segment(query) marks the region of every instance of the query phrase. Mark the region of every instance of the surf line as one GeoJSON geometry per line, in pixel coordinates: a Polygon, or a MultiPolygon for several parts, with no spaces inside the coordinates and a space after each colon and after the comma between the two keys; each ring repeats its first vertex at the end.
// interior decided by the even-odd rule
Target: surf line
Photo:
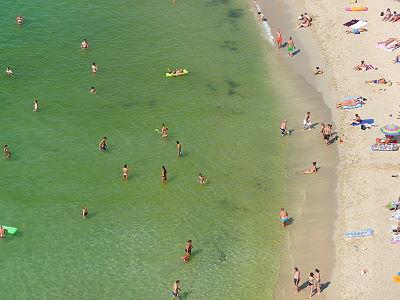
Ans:
{"type": "Polygon", "coordinates": [[[255,0],[253,0],[253,3],[257,12],[258,16],[260,17],[264,28],[265,34],[265,36],[272,46],[274,46],[274,38],[272,34],[271,28],[267,20],[262,13],[260,6],[257,4],[255,0]]]}

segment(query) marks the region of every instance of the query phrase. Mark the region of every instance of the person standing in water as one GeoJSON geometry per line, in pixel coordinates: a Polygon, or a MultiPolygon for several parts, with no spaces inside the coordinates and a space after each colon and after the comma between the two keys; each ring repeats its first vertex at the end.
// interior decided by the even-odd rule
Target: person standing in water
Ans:
{"type": "Polygon", "coordinates": [[[202,185],[203,185],[207,182],[207,178],[203,175],[201,174],[203,173],[199,173],[198,179],[198,183],[202,185]]]}
{"type": "Polygon", "coordinates": [[[188,262],[189,260],[191,255],[191,251],[193,247],[192,242],[191,240],[188,240],[185,247],[185,254],[182,258],[182,259],[184,262],[188,262]]]}
{"type": "Polygon", "coordinates": [[[290,37],[287,43],[287,48],[289,57],[293,57],[293,53],[295,49],[294,41],[293,41],[292,37],[290,37]]]}
{"type": "Polygon", "coordinates": [[[279,217],[283,225],[283,227],[286,227],[287,223],[287,222],[289,219],[288,214],[283,207],[282,209],[281,207],[279,217]]]}
{"type": "Polygon", "coordinates": [[[38,112],[39,110],[38,105],[38,101],[35,97],[33,105],[33,112],[38,112]]]}
{"type": "Polygon", "coordinates": [[[13,74],[13,72],[11,68],[9,67],[7,67],[5,73],[7,76],[12,76],[13,74]]]}
{"type": "Polygon", "coordinates": [[[96,73],[98,68],[97,67],[95,62],[93,62],[91,68],[92,73],[96,74],[94,73],[96,73]]]}
{"type": "Polygon", "coordinates": [[[11,158],[12,156],[12,155],[9,149],[7,144],[3,146],[3,152],[5,157],[7,158],[11,158]]]}
{"type": "Polygon", "coordinates": [[[4,238],[6,235],[6,229],[2,226],[0,226],[0,238],[4,238]]]}
{"type": "Polygon", "coordinates": [[[103,151],[107,150],[107,146],[106,141],[107,143],[107,137],[103,137],[100,142],[99,145],[99,150],[103,150],[103,151]]]}
{"type": "Polygon", "coordinates": [[[181,145],[179,141],[176,141],[177,149],[178,158],[180,158],[182,155],[182,149],[181,145]]]}
{"type": "Polygon", "coordinates": [[[83,39],[82,43],[81,44],[81,49],[88,49],[89,47],[89,45],[86,39],[83,39]]]}
{"type": "Polygon", "coordinates": [[[321,282],[320,271],[319,269],[315,269],[316,274],[315,277],[315,282],[317,294],[321,294],[321,282]]]}
{"type": "Polygon", "coordinates": [[[281,135],[284,136],[285,136],[287,132],[286,133],[287,125],[287,120],[283,120],[285,121],[282,121],[280,127],[281,135]]]}
{"type": "Polygon", "coordinates": [[[166,182],[167,180],[167,171],[165,167],[164,166],[160,167],[162,168],[161,171],[161,180],[162,182],[166,182]]]}
{"type": "Polygon", "coordinates": [[[294,271],[293,280],[295,287],[295,292],[298,293],[299,291],[300,276],[300,272],[298,268],[299,267],[294,267],[294,271]]]}
{"type": "Polygon", "coordinates": [[[162,124],[161,133],[163,139],[166,139],[168,136],[168,129],[165,124],[162,124]]]}
{"type": "Polygon", "coordinates": [[[92,94],[96,94],[96,90],[95,87],[91,87],[90,90],[91,95],[92,94]]]}
{"type": "Polygon", "coordinates": [[[129,175],[129,169],[127,164],[125,164],[122,169],[122,178],[124,179],[128,179],[129,175]]]}
{"type": "Polygon", "coordinates": [[[277,29],[276,36],[276,42],[279,50],[282,46],[283,40],[282,33],[280,29],[277,29]]]}
{"type": "Polygon", "coordinates": [[[88,214],[88,208],[87,207],[83,207],[82,212],[82,218],[85,219],[87,218],[88,214]]]}
{"type": "Polygon", "coordinates": [[[173,283],[172,293],[173,297],[179,299],[179,295],[181,290],[180,286],[180,282],[181,281],[177,280],[173,283]]]}

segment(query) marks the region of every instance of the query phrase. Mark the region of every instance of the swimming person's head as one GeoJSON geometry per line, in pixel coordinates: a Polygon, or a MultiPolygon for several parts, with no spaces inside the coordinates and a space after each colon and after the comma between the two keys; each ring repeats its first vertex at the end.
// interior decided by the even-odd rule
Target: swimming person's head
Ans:
{"type": "Polygon", "coordinates": [[[179,141],[176,141],[176,144],[179,144],[179,141]]]}
{"type": "Polygon", "coordinates": [[[94,67],[96,65],[94,61],[92,64],[94,67]]]}
{"type": "Polygon", "coordinates": [[[103,139],[106,140],[108,138],[104,136],[103,139]]]}
{"type": "Polygon", "coordinates": [[[186,242],[190,243],[193,241],[189,240],[186,242]]]}
{"type": "Polygon", "coordinates": [[[127,168],[129,166],[126,164],[125,163],[124,168],[127,168]]]}

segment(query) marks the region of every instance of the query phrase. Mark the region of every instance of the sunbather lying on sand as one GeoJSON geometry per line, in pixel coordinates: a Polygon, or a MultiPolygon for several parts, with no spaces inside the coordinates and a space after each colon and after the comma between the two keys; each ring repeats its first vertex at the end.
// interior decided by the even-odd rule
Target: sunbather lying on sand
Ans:
{"type": "Polygon", "coordinates": [[[391,38],[387,39],[388,40],[382,42],[378,42],[378,45],[384,45],[385,47],[389,44],[395,42],[399,40],[398,38],[391,38]]]}
{"type": "Polygon", "coordinates": [[[381,12],[381,16],[383,16],[382,21],[387,21],[391,18],[392,14],[391,9],[389,8],[385,11],[387,12],[381,12]]]}
{"type": "Polygon", "coordinates": [[[367,29],[363,28],[358,28],[360,29],[356,29],[346,30],[346,33],[349,34],[351,33],[358,34],[362,32],[367,32],[367,29]]]}
{"type": "Polygon", "coordinates": [[[355,98],[347,100],[340,102],[339,101],[336,105],[337,108],[341,108],[345,106],[355,106],[359,104],[364,104],[364,102],[367,99],[359,97],[361,98],[355,98]]]}
{"type": "Polygon", "coordinates": [[[388,21],[391,22],[396,22],[400,20],[400,14],[395,12],[393,12],[393,14],[388,21]]]}
{"type": "Polygon", "coordinates": [[[361,63],[360,64],[355,66],[354,68],[355,70],[359,70],[366,71],[371,69],[376,70],[377,70],[377,68],[370,64],[365,64],[365,61],[361,61],[361,63]]]}
{"type": "Polygon", "coordinates": [[[366,84],[388,84],[390,81],[385,80],[387,79],[381,78],[379,79],[365,81],[366,84]]]}

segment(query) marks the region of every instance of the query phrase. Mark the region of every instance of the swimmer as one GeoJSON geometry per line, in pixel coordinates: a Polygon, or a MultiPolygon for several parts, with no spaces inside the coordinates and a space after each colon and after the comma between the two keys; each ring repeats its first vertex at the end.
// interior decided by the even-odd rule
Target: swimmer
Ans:
{"type": "Polygon", "coordinates": [[[99,145],[99,150],[107,150],[107,146],[106,141],[107,141],[107,137],[103,137],[100,142],[99,145]]]}
{"type": "Polygon", "coordinates": [[[7,229],[3,228],[3,226],[0,226],[0,238],[4,238],[6,235],[6,230],[7,229]]]}
{"type": "Polygon", "coordinates": [[[294,271],[293,280],[295,287],[295,292],[298,293],[299,291],[300,274],[300,272],[298,268],[299,267],[294,267],[294,271]]]}
{"type": "Polygon", "coordinates": [[[198,183],[202,185],[203,185],[207,182],[207,178],[203,175],[201,174],[203,173],[199,173],[198,179],[198,183]]]}
{"type": "Polygon", "coordinates": [[[166,124],[162,124],[161,132],[163,140],[164,138],[165,140],[168,136],[168,128],[164,125],[166,124]]]}
{"type": "Polygon", "coordinates": [[[9,67],[7,67],[5,73],[7,76],[12,76],[13,74],[13,72],[11,68],[9,67]]]}
{"type": "Polygon", "coordinates": [[[317,65],[316,70],[314,73],[314,75],[318,75],[323,74],[323,72],[317,65]]]}
{"type": "Polygon", "coordinates": [[[90,90],[91,95],[92,94],[96,94],[96,90],[95,87],[91,87],[90,90]]]}
{"type": "Polygon", "coordinates": [[[88,49],[89,47],[89,45],[86,39],[83,39],[82,43],[81,44],[81,49],[88,49]]]}
{"type": "Polygon", "coordinates": [[[8,147],[8,145],[4,145],[3,148],[3,152],[5,157],[7,158],[11,158],[12,155],[8,147]]]}
{"type": "Polygon", "coordinates": [[[162,182],[166,182],[167,180],[167,171],[165,167],[164,166],[160,167],[162,168],[161,173],[161,180],[162,182]]]}
{"type": "Polygon", "coordinates": [[[180,282],[181,281],[177,280],[173,283],[173,288],[172,293],[173,297],[179,299],[179,294],[181,290],[180,287],[180,282]]]}
{"type": "Polygon", "coordinates": [[[285,210],[284,208],[281,208],[280,212],[279,217],[283,225],[283,227],[286,227],[287,223],[287,222],[289,219],[288,214],[285,210]]]}
{"type": "Polygon", "coordinates": [[[191,254],[191,251],[193,247],[192,242],[191,240],[188,240],[185,247],[185,255],[182,257],[181,257],[184,262],[188,262],[190,258],[191,254]]]}
{"type": "Polygon", "coordinates": [[[280,29],[277,29],[276,36],[276,41],[278,49],[280,49],[282,47],[283,39],[282,33],[280,29]]]}
{"type": "Polygon", "coordinates": [[[82,212],[82,218],[85,219],[87,218],[88,214],[88,208],[87,207],[83,207],[82,212]]]}
{"type": "Polygon", "coordinates": [[[176,141],[177,147],[177,151],[178,157],[179,159],[182,155],[182,149],[181,145],[179,141],[176,141]]]}
{"type": "Polygon", "coordinates": [[[282,121],[280,127],[281,135],[284,136],[287,134],[287,130],[286,132],[287,126],[287,120],[283,120],[285,121],[282,121]]]}
{"type": "Polygon", "coordinates": [[[38,100],[36,99],[34,99],[33,108],[33,112],[38,112],[39,111],[38,104],[38,100]]]}
{"type": "Polygon", "coordinates": [[[17,25],[22,25],[22,24],[24,20],[23,16],[19,15],[16,16],[16,21],[17,25]]]}
{"type": "Polygon", "coordinates": [[[96,73],[98,68],[97,67],[95,63],[96,62],[93,62],[91,68],[92,73],[96,73]]]}
{"type": "Polygon", "coordinates": [[[129,175],[129,169],[127,164],[126,163],[122,169],[122,178],[124,179],[128,179],[129,175]]]}
{"type": "Polygon", "coordinates": [[[304,171],[305,175],[306,174],[316,173],[318,171],[317,164],[318,163],[314,162],[312,163],[312,167],[304,171]]]}

